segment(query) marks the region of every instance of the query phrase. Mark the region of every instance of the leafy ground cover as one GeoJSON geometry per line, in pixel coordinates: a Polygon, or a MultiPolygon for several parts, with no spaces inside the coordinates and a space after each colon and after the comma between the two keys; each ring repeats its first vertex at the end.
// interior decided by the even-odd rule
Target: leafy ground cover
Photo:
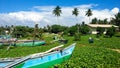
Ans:
{"type": "MultiPolygon", "coordinates": [[[[111,49],[115,49],[119,50],[120,48],[120,40],[119,42],[120,38],[119,37],[105,38],[104,37],[96,38],[96,36],[94,35],[84,35],[86,36],[81,36],[81,40],[79,41],[74,41],[74,37],[68,36],[63,36],[65,37],[63,38],[68,40],[68,43],[67,44],[63,44],[66,45],[63,47],[65,47],[75,42],[77,43],[77,44],[72,56],[71,56],[70,60],[68,60],[65,62],[61,64],[56,65],[51,68],[53,68],[57,67],[58,68],[119,68],[120,66],[120,53],[119,53],[116,51],[115,51],[111,49]],[[94,43],[89,44],[88,39],[90,37],[92,37],[94,39],[94,43]]],[[[4,47],[0,49],[0,56],[1,58],[10,57],[20,57],[35,53],[42,52],[47,50],[51,48],[62,44],[58,42],[51,43],[51,42],[53,39],[53,35],[46,35],[45,37],[44,35],[44,40],[46,40],[46,45],[41,46],[25,47],[11,47],[10,50],[7,51],[6,48],[8,47],[4,46],[4,47]]]]}
{"type": "Polygon", "coordinates": [[[101,47],[88,46],[78,45],[77,45],[70,60],[67,60],[65,63],[56,65],[53,67],[52,68],[56,67],[59,68],[119,68],[120,66],[120,54],[111,50],[101,47]]]}

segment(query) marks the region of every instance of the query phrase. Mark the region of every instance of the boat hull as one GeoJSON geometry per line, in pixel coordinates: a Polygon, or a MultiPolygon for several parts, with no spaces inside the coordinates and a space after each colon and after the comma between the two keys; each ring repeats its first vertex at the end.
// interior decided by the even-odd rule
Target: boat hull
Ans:
{"type": "Polygon", "coordinates": [[[33,41],[35,42],[31,41],[30,42],[26,42],[16,43],[16,46],[38,46],[46,44],[45,43],[45,41],[33,41]]]}
{"type": "Polygon", "coordinates": [[[56,64],[59,64],[65,61],[66,60],[68,60],[72,54],[73,51],[75,46],[73,46],[75,45],[71,46],[67,48],[60,51],[53,52],[45,55],[46,56],[36,58],[30,59],[22,63],[17,65],[17,66],[14,67],[17,68],[47,68],[56,64]]]}
{"type": "Polygon", "coordinates": [[[70,58],[75,47],[75,43],[61,50],[57,49],[59,50],[55,50],[51,52],[50,50],[49,50],[44,53],[39,54],[35,54],[28,56],[25,57],[17,60],[15,60],[15,62],[10,63],[7,65],[3,67],[8,68],[48,68],[55,65],[55,64],[59,64],[69,59],[70,58]]]}
{"type": "MultiPolygon", "coordinates": [[[[65,61],[66,60],[67,60],[72,56],[70,55],[64,57],[51,61],[45,63],[32,66],[26,68],[48,68],[55,65],[55,64],[59,64],[65,61]]],[[[21,63],[20,65],[13,67],[16,68],[25,68],[24,65],[26,63],[21,63]]]]}

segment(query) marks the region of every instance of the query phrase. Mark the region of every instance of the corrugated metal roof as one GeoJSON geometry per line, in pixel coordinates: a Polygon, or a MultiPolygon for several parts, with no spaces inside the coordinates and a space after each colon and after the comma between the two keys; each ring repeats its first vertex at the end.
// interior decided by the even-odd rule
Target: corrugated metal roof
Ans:
{"type": "Polygon", "coordinates": [[[114,26],[114,27],[118,27],[118,26],[107,24],[87,24],[88,26],[93,27],[101,27],[108,28],[114,26]]]}

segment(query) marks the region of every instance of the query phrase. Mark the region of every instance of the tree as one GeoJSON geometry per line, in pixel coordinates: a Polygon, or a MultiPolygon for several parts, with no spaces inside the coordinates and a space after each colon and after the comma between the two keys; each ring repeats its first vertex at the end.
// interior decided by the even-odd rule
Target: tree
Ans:
{"type": "Polygon", "coordinates": [[[92,12],[91,9],[88,9],[86,12],[86,16],[88,16],[89,18],[89,22],[90,24],[90,16],[92,16],[92,12]]]}
{"type": "MultiPolygon", "coordinates": [[[[72,10],[72,15],[75,15],[76,19],[77,24],[78,22],[77,17],[79,14],[79,12],[77,8],[74,8],[73,12],[72,10]]],[[[78,34],[79,32],[79,25],[78,27],[78,34]]]]}
{"type": "Polygon", "coordinates": [[[106,36],[111,37],[115,34],[115,27],[111,26],[113,27],[107,29],[106,36]]]}
{"type": "Polygon", "coordinates": [[[59,23],[58,18],[62,12],[60,7],[58,6],[53,10],[53,14],[58,17],[57,18],[58,23],[59,23]]]}
{"type": "Polygon", "coordinates": [[[103,21],[103,24],[108,24],[107,18],[106,17],[103,21]]]}
{"type": "Polygon", "coordinates": [[[39,31],[38,24],[35,24],[34,33],[34,39],[35,41],[38,36],[39,38],[39,31]]]}
{"type": "Polygon", "coordinates": [[[98,22],[97,18],[93,18],[91,23],[89,24],[97,24],[98,22]]]}
{"type": "Polygon", "coordinates": [[[77,8],[74,8],[73,12],[72,10],[72,15],[75,15],[76,19],[76,20],[78,23],[77,18],[78,14],[79,16],[79,12],[77,8]]]}
{"type": "Polygon", "coordinates": [[[68,31],[70,36],[74,36],[77,31],[76,26],[72,26],[70,27],[69,27],[68,31]]]}
{"type": "Polygon", "coordinates": [[[89,28],[86,24],[82,24],[80,30],[81,28],[80,32],[83,34],[88,34],[90,29],[89,28]]]}
{"type": "Polygon", "coordinates": [[[57,33],[62,32],[67,28],[65,26],[57,25],[52,25],[51,28],[51,32],[53,33],[57,33]]]}
{"type": "Polygon", "coordinates": [[[119,32],[120,30],[120,12],[118,12],[115,16],[115,17],[114,21],[115,19],[114,24],[118,26],[119,26],[119,32]]]}
{"type": "Polygon", "coordinates": [[[115,25],[120,26],[120,12],[116,14],[115,17],[115,25]]]}
{"type": "Polygon", "coordinates": [[[25,26],[15,26],[12,34],[14,38],[15,37],[17,38],[26,37],[27,35],[27,30],[25,26]]]}
{"type": "Polygon", "coordinates": [[[101,27],[97,27],[96,29],[97,33],[97,37],[101,36],[105,30],[105,29],[101,27]]]}

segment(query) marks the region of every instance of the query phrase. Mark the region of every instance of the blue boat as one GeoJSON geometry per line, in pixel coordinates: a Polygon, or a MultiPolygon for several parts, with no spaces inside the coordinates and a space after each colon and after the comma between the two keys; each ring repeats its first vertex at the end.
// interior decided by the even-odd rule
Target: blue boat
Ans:
{"type": "Polygon", "coordinates": [[[66,60],[68,60],[71,56],[76,44],[77,43],[73,43],[73,44],[63,49],[59,48],[63,46],[63,45],[55,47],[45,52],[34,54],[24,57],[19,59],[6,61],[1,61],[0,63],[0,67],[7,68],[48,68],[55,65],[55,64],[59,64],[65,61],[66,60]]]}

